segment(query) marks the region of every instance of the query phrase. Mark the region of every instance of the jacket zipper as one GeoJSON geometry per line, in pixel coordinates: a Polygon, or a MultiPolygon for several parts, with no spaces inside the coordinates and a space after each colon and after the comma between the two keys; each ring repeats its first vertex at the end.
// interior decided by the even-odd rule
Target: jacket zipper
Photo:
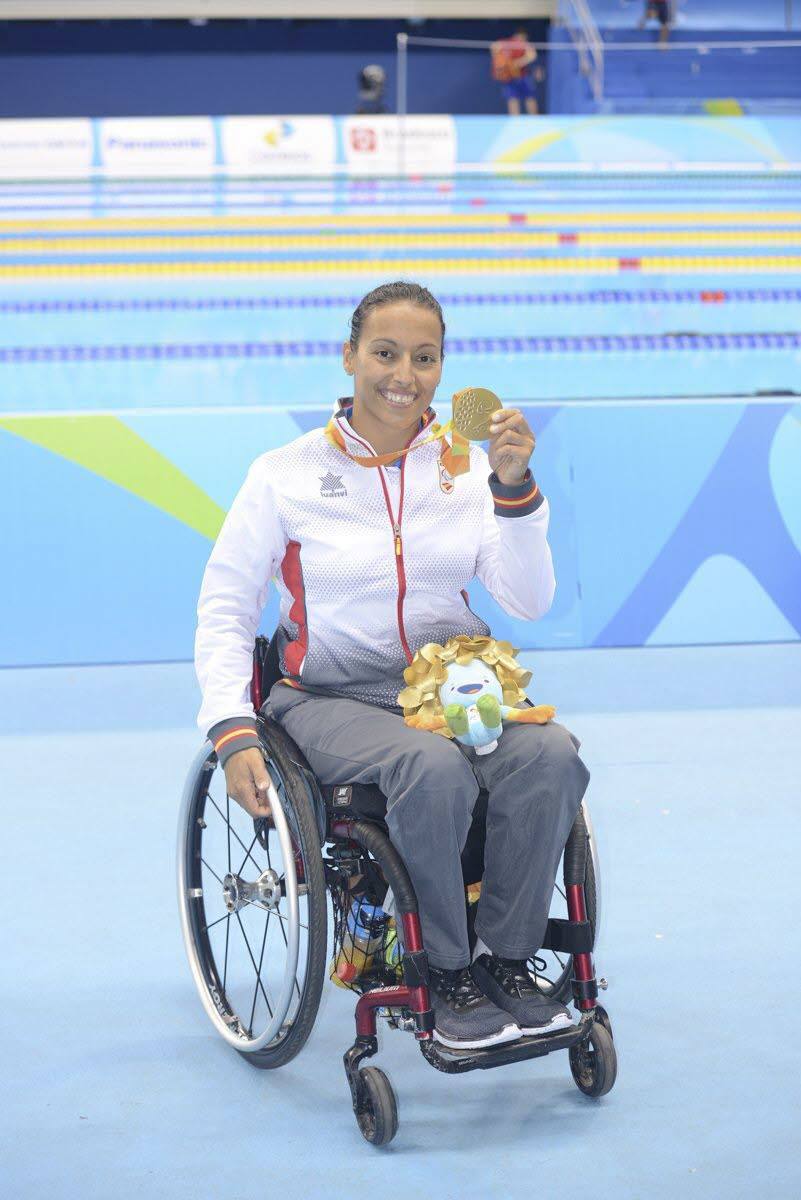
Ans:
{"type": "Polygon", "coordinates": [[[405,458],[400,467],[400,494],[397,521],[393,513],[383,468],[378,468],[387,509],[393,529],[396,568],[398,579],[397,618],[400,640],[408,662],[411,663],[413,659],[406,636],[403,615],[403,604],[406,592],[406,580],[401,527],[403,507],[405,475],[405,458]]]}

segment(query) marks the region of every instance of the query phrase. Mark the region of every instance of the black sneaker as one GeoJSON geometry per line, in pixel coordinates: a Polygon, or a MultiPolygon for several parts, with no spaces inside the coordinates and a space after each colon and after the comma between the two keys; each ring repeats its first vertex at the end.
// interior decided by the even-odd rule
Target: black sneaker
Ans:
{"type": "Polygon", "coordinates": [[[475,983],[468,967],[452,970],[430,967],[430,995],[435,1017],[434,1038],[446,1046],[456,1049],[478,1049],[518,1040],[522,1035],[520,1029],[507,1012],[498,1008],[475,983]]]}
{"type": "Polygon", "coordinates": [[[573,1023],[566,1006],[542,994],[531,979],[524,960],[505,959],[488,954],[480,954],[470,968],[474,980],[484,995],[516,1021],[523,1035],[542,1035],[560,1031],[571,1027],[573,1023]]]}

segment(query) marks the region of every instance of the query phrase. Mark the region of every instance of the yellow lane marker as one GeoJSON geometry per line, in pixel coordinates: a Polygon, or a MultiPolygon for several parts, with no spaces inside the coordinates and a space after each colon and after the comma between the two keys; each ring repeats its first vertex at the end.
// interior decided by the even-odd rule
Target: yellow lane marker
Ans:
{"type": "Polygon", "coordinates": [[[611,212],[594,209],[521,210],[498,213],[412,213],[393,211],[360,214],[300,213],[293,215],[266,211],[262,214],[236,214],[128,217],[56,218],[17,218],[0,220],[0,231],[19,233],[70,232],[98,232],[118,230],[196,230],[313,228],[433,228],[453,226],[513,227],[523,225],[542,227],[665,226],[671,227],[728,226],[754,227],[772,225],[801,224],[801,209],[765,210],[735,210],[623,210],[611,212]]]}
{"type": "Polygon", "coordinates": [[[555,233],[534,232],[508,233],[446,233],[277,236],[241,235],[209,235],[178,238],[168,236],[0,239],[0,255],[36,255],[117,253],[140,254],[151,252],[174,253],[228,251],[263,252],[374,250],[466,249],[503,248],[514,252],[530,248],[558,248],[567,244],[580,247],[729,245],[758,246],[801,244],[800,228],[796,230],[722,230],[630,232],[588,232],[569,235],[569,241],[555,233]]]}
{"type": "Polygon", "coordinates": [[[801,271],[801,256],[648,256],[632,259],[613,257],[563,258],[520,258],[508,256],[499,258],[291,260],[145,262],[14,264],[0,265],[0,279],[148,276],[152,277],[272,275],[347,275],[358,274],[385,277],[389,270],[396,274],[412,272],[425,278],[450,274],[512,274],[523,276],[530,274],[561,275],[636,273],[641,274],[676,274],[710,272],[738,274],[801,271]]]}

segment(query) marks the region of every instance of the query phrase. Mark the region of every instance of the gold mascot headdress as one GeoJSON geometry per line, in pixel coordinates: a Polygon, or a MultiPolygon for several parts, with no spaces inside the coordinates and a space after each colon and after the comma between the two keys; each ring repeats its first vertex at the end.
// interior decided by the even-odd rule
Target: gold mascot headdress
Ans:
{"type": "MultiPolygon", "coordinates": [[[[437,643],[428,643],[418,650],[412,662],[403,672],[407,686],[398,694],[398,703],[403,709],[405,717],[418,714],[426,716],[442,716],[443,708],[439,696],[439,687],[446,681],[448,666],[452,663],[468,665],[477,658],[493,668],[502,688],[504,704],[513,708],[526,699],[524,689],[531,679],[531,672],[522,668],[514,657],[518,651],[507,641],[499,641],[490,637],[473,637],[459,635],[449,639],[444,646],[437,643]]],[[[449,738],[454,736],[444,724],[437,732],[449,738]]]]}

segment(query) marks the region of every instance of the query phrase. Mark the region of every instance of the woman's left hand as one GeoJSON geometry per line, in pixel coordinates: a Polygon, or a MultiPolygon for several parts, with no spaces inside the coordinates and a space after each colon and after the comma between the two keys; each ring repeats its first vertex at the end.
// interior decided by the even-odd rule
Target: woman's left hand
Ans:
{"type": "Polygon", "coordinates": [[[523,482],[535,445],[535,437],[522,413],[516,409],[500,409],[492,415],[492,423],[490,433],[489,458],[490,465],[502,484],[512,486],[523,482]]]}

